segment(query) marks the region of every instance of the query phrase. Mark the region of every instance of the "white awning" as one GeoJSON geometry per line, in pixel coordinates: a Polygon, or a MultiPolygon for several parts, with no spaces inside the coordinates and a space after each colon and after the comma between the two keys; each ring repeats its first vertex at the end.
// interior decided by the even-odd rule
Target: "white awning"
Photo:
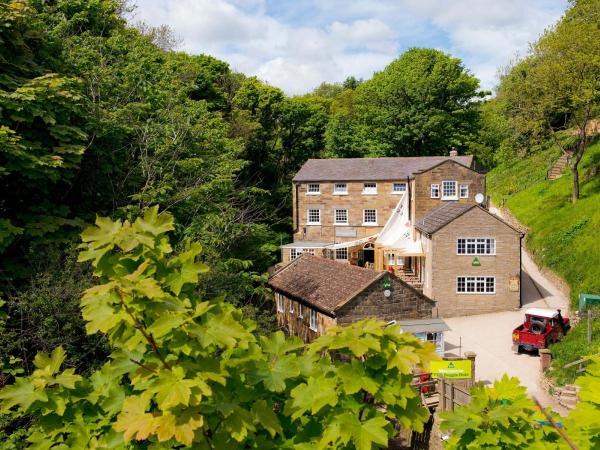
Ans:
{"type": "Polygon", "coordinates": [[[413,230],[411,222],[409,219],[408,198],[408,193],[404,193],[379,236],[376,243],[384,248],[384,252],[389,253],[394,253],[400,256],[424,256],[421,240],[412,238],[413,230]]]}
{"type": "Polygon", "coordinates": [[[374,235],[351,241],[344,242],[330,245],[325,248],[330,249],[347,248],[367,243],[368,242],[372,241],[377,238],[380,234],[374,234],[374,235]]]}

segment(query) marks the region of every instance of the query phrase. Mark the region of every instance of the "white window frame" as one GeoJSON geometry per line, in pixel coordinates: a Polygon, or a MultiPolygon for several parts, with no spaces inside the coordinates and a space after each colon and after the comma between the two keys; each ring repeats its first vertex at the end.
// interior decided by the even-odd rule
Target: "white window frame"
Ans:
{"type": "Polygon", "coordinates": [[[431,194],[431,198],[440,198],[440,185],[438,184],[431,184],[430,192],[431,194]]]}
{"type": "Polygon", "coordinates": [[[397,195],[404,194],[407,190],[407,183],[405,182],[394,182],[392,185],[392,194],[397,195]],[[396,190],[397,185],[398,186],[402,186],[404,187],[403,190],[396,190]]]}
{"type": "Polygon", "coordinates": [[[364,182],[363,185],[363,189],[362,194],[365,195],[376,195],[377,193],[377,183],[375,182],[364,182]]]}
{"type": "Polygon", "coordinates": [[[299,303],[298,306],[298,316],[301,320],[304,316],[303,315],[303,307],[301,303],[299,303]]]}
{"type": "Polygon", "coordinates": [[[347,208],[335,208],[334,211],[334,224],[337,225],[348,225],[349,223],[349,212],[347,208]],[[345,211],[345,221],[339,221],[338,218],[338,212],[343,212],[341,211],[345,211]]]}
{"type": "Polygon", "coordinates": [[[441,192],[441,199],[444,200],[457,200],[458,198],[458,185],[456,181],[452,180],[444,180],[442,181],[441,192]],[[454,195],[446,195],[445,192],[445,186],[451,184],[455,185],[454,186],[454,195]]]}
{"type": "Polygon", "coordinates": [[[476,238],[468,237],[458,237],[456,243],[456,255],[463,256],[496,256],[496,239],[489,237],[476,238]]]}
{"type": "Polygon", "coordinates": [[[348,259],[348,248],[338,248],[336,249],[335,250],[335,260],[340,261],[347,261],[348,259]],[[345,252],[345,258],[343,255],[345,252]],[[338,255],[342,254],[341,255],[341,256],[338,255]]]}
{"type": "Polygon", "coordinates": [[[307,225],[321,225],[321,210],[318,208],[308,208],[307,211],[307,225]],[[318,221],[311,221],[311,211],[318,211],[318,221]]]}
{"type": "Polygon", "coordinates": [[[309,326],[309,328],[313,331],[318,331],[317,326],[317,311],[313,309],[310,309],[309,326]]]}
{"type": "Polygon", "coordinates": [[[307,186],[306,191],[306,195],[319,195],[321,194],[320,189],[320,183],[308,183],[307,186]],[[316,190],[313,190],[315,186],[316,186],[316,190]]]}
{"type": "Polygon", "coordinates": [[[456,276],[456,294],[465,295],[492,295],[496,294],[496,278],[493,276],[456,276]],[[491,282],[493,289],[489,291],[488,287],[491,280],[491,282]]]}
{"type": "Polygon", "coordinates": [[[462,198],[469,198],[469,185],[467,184],[462,184],[460,185],[459,186],[459,197],[462,198]],[[464,189],[464,193],[463,195],[463,191],[464,189]]]}
{"type": "Polygon", "coordinates": [[[346,183],[334,183],[333,194],[336,195],[347,195],[348,193],[348,184],[346,183]]]}
{"type": "Polygon", "coordinates": [[[290,248],[290,260],[293,260],[300,256],[302,253],[302,249],[297,248],[293,247],[294,248],[290,248]]]}
{"type": "Polygon", "coordinates": [[[276,293],[277,301],[277,311],[280,312],[284,312],[285,308],[283,296],[281,293],[276,293]]]}
{"type": "Polygon", "coordinates": [[[293,314],[294,312],[294,301],[290,299],[289,302],[289,310],[290,314],[293,314]]]}
{"type": "Polygon", "coordinates": [[[368,209],[363,209],[363,226],[377,226],[377,209],[371,208],[366,208],[368,209]],[[375,221],[373,222],[367,222],[366,220],[367,216],[366,218],[367,211],[374,211],[375,217],[375,221]]]}
{"type": "Polygon", "coordinates": [[[394,266],[396,265],[396,261],[395,254],[393,253],[388,253],[387,256],[388,256],[387,261],[387,265],[390,266],[394,266]]]}

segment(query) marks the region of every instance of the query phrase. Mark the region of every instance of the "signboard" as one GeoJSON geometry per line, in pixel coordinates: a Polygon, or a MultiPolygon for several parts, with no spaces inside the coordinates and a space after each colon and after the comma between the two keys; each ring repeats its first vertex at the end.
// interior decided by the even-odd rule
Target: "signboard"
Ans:
{"type": "Polygon", "coordinates": [[[518,275],[516,276],[511,276],[509,279],[509,290],[512,292],[518,292],[519,290],[519,277],[518,275]]]}
{"type": "Polygon", "coordinates": [[[357,231],[354,229],[350,230],[336,229],[335,232],[336,237],[356,237],[357,235],[357,231]]]}
{"type": "Polygon", "coordinates": [[[478,257],[474,257],[472,261],[472,266],[481,266],[481,263],[478,257]]]}
{"type": "Polygon", "coordinates": [[[463,360],[451,360],[431,361],[430,365],[430,369],[433,378],[444,377],[450,379],[468,379],[472,377],[472,361],[467,359],[463,360]]]}

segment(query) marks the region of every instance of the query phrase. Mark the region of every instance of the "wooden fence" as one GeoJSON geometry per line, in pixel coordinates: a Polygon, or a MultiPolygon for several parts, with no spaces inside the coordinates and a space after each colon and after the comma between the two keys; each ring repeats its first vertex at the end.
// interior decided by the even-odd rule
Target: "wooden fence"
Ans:
{"type": "Polygon", "coordinates": [[[469,380],[463,382],[453,381],[443,378],[439,378],[437,386],[439,393],[439,401],[438,410],[441,411],[454,410],[455,407],[465,405],[471,402],[470,389],[473,383],[469,380]]]}

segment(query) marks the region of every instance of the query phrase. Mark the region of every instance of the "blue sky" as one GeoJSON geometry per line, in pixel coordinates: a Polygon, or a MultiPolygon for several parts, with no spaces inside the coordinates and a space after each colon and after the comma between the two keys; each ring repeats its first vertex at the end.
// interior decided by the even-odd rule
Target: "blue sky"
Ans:
{"type": "Polygon", "coordinates": [[[536,39],[544,29],[558,20],[567,6],[567,0],[382,0],[378,1],[320,0],[137,0],[137,8],[130,22],[143,21],[152,26],[167,24],[182,41],[179,49],[195,54],[206,53],[227,61],[233,69],[252,75],[281,88],[290,95],[309,92],[323,81],[338,82],[351,75],[361,78],[370,78],[375,71],[380,71],[409,47],[434,47],[461,58],[467,68],[479,78],[484,89],[493,89],[497,81],[498,68],[505,66],[517,57],[527,52],[528,44],[536,39]]]}

